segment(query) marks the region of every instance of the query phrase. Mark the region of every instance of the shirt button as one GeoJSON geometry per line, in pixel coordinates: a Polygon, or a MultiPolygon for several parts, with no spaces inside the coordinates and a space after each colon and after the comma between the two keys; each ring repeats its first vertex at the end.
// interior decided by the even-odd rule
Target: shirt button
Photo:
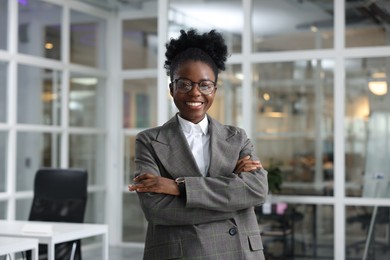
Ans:
{"type": "Polygon", "coordinates": [[[237,229],[235,228],[230,228],[229,230],[229,234],[232,236],[236,235],[237,233],[237,229]]]}

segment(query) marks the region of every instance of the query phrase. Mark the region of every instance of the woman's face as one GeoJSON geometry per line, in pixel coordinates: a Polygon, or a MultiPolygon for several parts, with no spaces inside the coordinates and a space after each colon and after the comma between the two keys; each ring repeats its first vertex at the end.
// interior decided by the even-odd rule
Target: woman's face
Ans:
{"type": "MultiPolygon", "coordinates": [[[[180,92],[175,88],[175,84],[171,83],[170,86],[170,93],[173,98],[175,104],[179,111],[181,117],[196,124],[204,118],[206,113],[211,106],[213,102],[215,94],[217,89],[215,88],[212,94],[206,95],[199,91],[199,85],[194,83],[192,88],[189,92],[185,93],[180,92]]],[[[193,82],[199,82],[203,80],[210,80],[215,82],[215,76],[213,71],[211,67],[206,63],[199,61],[190,61],[183,62],[178,68],[174,74],[173,80],[183,78],[190,80],[193,82]]]]}

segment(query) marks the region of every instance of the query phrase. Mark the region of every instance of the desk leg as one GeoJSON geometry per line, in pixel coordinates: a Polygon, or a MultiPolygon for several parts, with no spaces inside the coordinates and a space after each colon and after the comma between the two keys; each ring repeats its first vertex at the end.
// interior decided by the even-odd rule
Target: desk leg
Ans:
{"type": "Polygon", "coordinates": [[[55,260],[55,246],[52,242],[48,244],[48,260],[55,260]]]}
{"type": "Polygon", "coordinates": [[[312,247],[313,253],[313,257],[317,257],[317,205],[313,204],[312,219],[313,239],[312,243],[313,249],[312,247]]]}
{"type": "Polygon", "coordinates": [[[31,260],[38,260],[38,249],[34,248],[36,249],[33,249],[31,253],[31,258],[32,256],[31,260]]]}
{"type": "Polygon", "coordinates": [[[377,213],[378,207],[379,206],[375,206],[374,209],[371,219],[369,229],[368,235],[366,241],[365,247],[364,249],[363,260],[366,260],[370,244],[372,237],[373,231],[375,227],[375,221],[377,213]]]}
{"type": "Polygon", "coordinates": [[[108,247],[109,249],[108,240],[108,235],[106,232],[104,235],[103,233],[102,240],[102,256],[104,260],[108,260],[109,259],[108,256],[108,247]]]}

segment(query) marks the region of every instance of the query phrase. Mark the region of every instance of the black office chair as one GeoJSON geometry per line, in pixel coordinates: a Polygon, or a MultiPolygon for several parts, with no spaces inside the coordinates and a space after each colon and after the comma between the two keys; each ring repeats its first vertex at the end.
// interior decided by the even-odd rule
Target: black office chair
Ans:
{"type": "MultiPolygon", "coordinates": [[[[362,230],[368,230],[371,222],[373,220],[375,225],[390,225],[390,209],[386,207],[378,207],[376,215],[374,217],[372,212],[362,207],[363,212],[355,216],[347,217],[347,223],[349,224],[356,223],[360,223],[362,230]]],[[[369,245],[369,249],[367,259],[375,259],[375,252],[377,248],[383,251],[381,252],[386,252],[389,248],[389,243],[385,242],[377,241],[375,238],[375,227],[374,227],[372,236],[371,241],[369,245]]],[[[351,255],[351,250],[355,251],[355,254],[365,249],[366,243],[366,239],[354,242],[354,243],[347,245],[346,250],[347,248],[347,255],[351,255]]]]}
{"type": "MultiPolygon", "coordinates": [[[[68,222],[77,223],[83,223],[87,200],[87,172],[82,169],[69,169],[47,168],[40,168],[36,174],[34,184],[34,196],[29,217],[30,221],[68,222]]],[[[55,250],[55,260],[81,260],[81,240],[67,242],[56,245],[55,250]]],[[[47,246],[43,245],[39,245],[39,259],[47,259],[47,246]]],[[[27,252],[27,260],[31,259],[31,252],[27,252]]]]}
{"type": "Polygon", "coordinates": [[[300,213],[296,212],[293,208],[289,208],[282,214],[276,214],[276,206],[275,203],[272,207],[272,213],[268,214],[262,214],[262,206],[255,207],[255,212],[257,215],[259,223],[260,224],[264,225],[264,229],[260,231],[263,239],[264,247],[264,253],[267,259],[289,259],[294,257],[294,226],[296,221],[301,217],[300,213]],[[282,250],[275,254],[269,249],[276,243],[282,243],[282,250]]]}

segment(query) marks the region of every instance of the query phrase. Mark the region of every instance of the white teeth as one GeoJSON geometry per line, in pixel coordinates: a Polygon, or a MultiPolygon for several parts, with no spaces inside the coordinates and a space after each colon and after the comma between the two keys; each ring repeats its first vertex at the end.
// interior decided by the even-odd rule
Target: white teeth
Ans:
{"type": "Polygon", "coordinates": [[[186,104],[190,106],[198,106],[202,104],[202,102],[187,102],[186,104]]]}

